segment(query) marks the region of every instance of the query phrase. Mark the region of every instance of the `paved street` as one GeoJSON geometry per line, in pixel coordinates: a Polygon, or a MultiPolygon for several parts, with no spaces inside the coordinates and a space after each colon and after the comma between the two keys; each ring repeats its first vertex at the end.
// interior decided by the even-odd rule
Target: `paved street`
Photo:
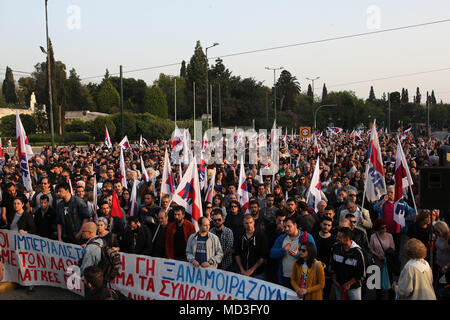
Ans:
{"type": "Polygon", "coordinates": [[[17,287],[13,290],[2,294],[0,294],[0,300],[79,300],[84,299],[80,296],[72,293],[70,291],[59,288],[46,286],[34,286],[34,292],[29,295],[27,287],[15,286],[17,287]]]}

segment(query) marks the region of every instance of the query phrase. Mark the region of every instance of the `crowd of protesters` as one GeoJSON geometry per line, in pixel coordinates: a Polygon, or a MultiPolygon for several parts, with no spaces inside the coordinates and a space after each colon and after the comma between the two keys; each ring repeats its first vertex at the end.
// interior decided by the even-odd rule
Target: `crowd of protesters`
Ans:
{"type": "MultiPolygon", "coordinates": [[[[349,133],[319,137],[319,164],[312,140],[296,138],[288,139],[288,146],[281,144],[279,171],[264,176],[263,165],[246,165],[247,186],[250,193],[249,213],[243,213],[237,192],[239,162],[207,165],[208,180],[216,168],[213,202],[203,202],[203,216],[198,222],[199,231],[194,228],[189,212],[160,193],[165,151],[171,152],[171,141],[157,140],[143,147],[136,143],[124,155],[127,172],[127,185],[122,185],[119,175],[119,147],[117,143],[110,149],[103,145],[59,147],[53,155],[50,147],[45,146],[29,160],[33,192],[28,194],[22,185],[17,156],[4,154],[0,174],[1,200],[1,227],[86,246],[86,254],[81,263],[89,288],[96,288],[99,297],[112,298],[100,284],[103,278],[98,269],[99,247],[89,245],[97,242],[122,252],[187,261],[198,267],[213,267],[280,284],[294,290],[300,299],[351,299],[447,299],[450,257],[448,250],[449,234],[449,211],[419,207],[419,167],[439,165],[438,148],[449,141],[438,141],[424,137],[412,137],[402,140],[403,148],[414,184],[407,194],[406,226],[402,229],[393,218],[393,195],[396,135],[381,133],[379,137],[388,192],[375,203],[365,200],[362,208],[365,181],[364,177],[369,135],[363,134],[363,140],[357,144],[349,133]],[[387,269],[388,283],[371,295],[366,284],[368,277],[367,268],[374,264],[387,269]],[[308,196],[315,165],[319,165],[322,198],[316,210],[308,196]],[[138,181],[136,214],[130,215],[130,196],[134,180],[138,181]],[[117,194],[124,219],[111,216],[113,192],[117,194]],[[151,181],[145,183],[140,162],[141,156],[151,181]]],[[[180,165],[172,165],[175,180],[179,181],[180,165]]]]}

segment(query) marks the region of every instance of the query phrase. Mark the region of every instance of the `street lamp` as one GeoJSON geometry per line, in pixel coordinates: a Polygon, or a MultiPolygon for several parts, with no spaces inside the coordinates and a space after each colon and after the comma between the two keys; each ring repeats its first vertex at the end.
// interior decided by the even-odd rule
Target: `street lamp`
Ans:
{"type": "Polygon", "coordinates": [[[307,77],[305,78],[308,80],[312,81],[312,88],[313,98],[312,96],[313,100],[313,104],[314,102],[314,81],[320,78],[320,76],[317,77],[312,79],[307,77]]]}
{"type": "MultiPolygon", "coordinates": [[[[209,105],[208,86],[209,88],[208,73],[208,49],[216,46],[220,44],[216,42],[211,46],[207,47],[206,47],[205,51],[206,59],[206,103],[208,119],[208,123],[210,122],[209,111],[210,110],[209,105]]],[[[211,111],[211,118],[212,116],[212,109],[211,111]]],[[[212,126],[212,120],[211,122],[211,128],[212,126]]]]}
{"type": "Polygon", "coordinates": [[[274,74],[274,119],[276,122],[276,75],[275,77],[276,70],[280,70],[284,69],[284,67],[274,68],[265,67],[266,70],[273,70],[274,74]]]}
{"type": "Polygon", "coordinates": [[[53,112],[52,90],[51,84],[51,80],[50,55],[49,49],[50,43],[49,45],[48,26],[48,17],[47,4],[48,0],[45,0],[45,6],[46,28],[46,32],[47,50],[45,50],[41,45],[40,47],[41,51],[45,54],[47,55],[47,60],[48,82],[49,105],[50,121],[51,138],[52,150],[52,154],[56,153],[55,152],[54,141],[54,133],[53,112]]]}
{"type": "Polygon", "coordinates": [[[314,132],[316,132],[316,117],[318,110],[322,108],[323,107],[325,107],[330,106],[328,107],[334,106],[338,106],[335,104],[329,104],[325,105],[322,105],[317,108],[314,114],[314,132]]]}

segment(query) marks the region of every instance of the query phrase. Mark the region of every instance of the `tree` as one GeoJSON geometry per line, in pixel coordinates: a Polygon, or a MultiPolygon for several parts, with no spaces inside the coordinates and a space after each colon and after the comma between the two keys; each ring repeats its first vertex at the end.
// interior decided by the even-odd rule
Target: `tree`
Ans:
{"type": "Polygon", "coordinates": [[[402,88],[401,98],[401,102],[406,104],[407,103],[409,102],[408,91],[408,89],[406,89],[402,88]]]}
{"type": "Polygon", "coordinates": [[[419,87],[417,87],[416,92],[415,100],[414,103],[419,104],[421,103],[421,96],[420,92],[419,87]]]}
{"type": "MultiPolygon", "coordinates": [[[[0,131],[2,136],[7,136],[11,137],[16,135],[16,113],[11,115],[5,116],[0,119],[0,131]]],[[[36,127],[33,115],[21,114],[20,117],[22,124],[27,135],[31,134],[36,132],[36,127]]]]}
{"type": "Polygon", "coordinates": [[[144,100],[144,105],[143,112],[147,112],[155,115],[163,119],[168,119],[168,107],[166,98],[162,90],[156,84],[151,87],[147,88],[144,100]]]}
{"type": "MultiPolygon", "coordinates": [[[[123,93],[124,109],[130,111],[130,112],[141,113],[143,112],[144,99],[147,86],[146,81],[139,79],[137,80],[133,78],[123,78],[122,81],[123,89],[123,93]]],[[[109,79],[114,86],[119,93],[120,91],[120,77],[109,77],[109,79]]]]}
{"type": "Polygon", "coordinates": [[[81,81],[74,68],[69,71],[69,76],[66,82],[67,98],[67,107],[71,110],[85,110],[90,109],[93,103],[93,99],[90,95],[89,91],[85,86],[81,84],[81,81]]]}
{"type": "Polygon", "coordinates": [[[175,87],[175,80],[176,82],[176,96],[177,120],[189,118],[193,115],[191,109],[186,102],[185,92],[186,80],[182,77],[172,76],[161,73],[158,80],[154,82],[162,91],[166,99],[168,108],[168,117],[171,119],[175,119],[174,115],[175,97],[174,91],[175,87]]]}
{"type": "Polygon", "coordinates": [[[368,101],[373,102],[377,99],[376,98],[374,92],[373,86],[371,86],[369,96],[368,101]]]}
{"type": "Polygon", "coordinates": [[[308,96],[314,101],[313,93],[312,89],[311,84],[308,84],[307,96],[308,96]]]}
{"type": "Polygon", "coordinates": [[[280,110],[283,110],[284,101],[285,102],[287,110],[292,110],[295,98],[300,92],[300,85],[296,77],[291,75],[290,71],[284,70],[281,73],[276,85],[277,94],[280,98],[280,110]]]}
{"type": "Polygon", "coordinates": [[[434,90],[432,90],[430,98],[430,102],[433,106],[434,105],[436,104],[436,100],[434,92],[434,90]]]}
{"type": "Polygon", "coordinates": [[[184,59],[181,64],[180,75],[180,77],[186,78],[187,74],[186,67],[186,63],[184,59]]]}
{"type": "Polygon", "coordinates": [[[328,93],[327,90],[325,83],[324,82],[322,94],[322,100],[321,98],[322,103],[324,102],[326,98],[328,93]]]}
{"type": "Polygon", "coordinates": [[[197,41],[194,51],[186,70],[186,98],[188,103],[192,106],[193,102],[193,96],[192,89],[195,81],[195,98],[198,114],[206,113],[206,74],[208,66],[206,56],[201,46],[200,41],[197,41]]]}
{"type": "Polygon", "coordinates": [[[401,102],[401,96],[400,92],[396,91],[395,92],[391,92],[389,95],[391,105],[396,104],[400,104],[401,102]]]}
{"type": "Polygon", "coordinates": [[[7,66],[6,69],[5,78],[3,82],[2,88],[2,92],[6,103],[16,104],[18,101],[16,93],[14,77],[12,71],[12,69],[7,66]]]}
{"type": "Polygon", "coordinates": [[[105,79],[105,80],[102,84],[98,93],[97,101],[98,111],[100,112],[107,113],[111,112],[111,108],[120,106],[120,96],[119,94],[109,79],[105,79]]]}
{"type": "Polygon", "coordinates": [[[19,89],[19,97],[20,95],[19,101],[24,104],[28,106],[30,105],[30,99],[31,95],[35,90],[36,82],[35,84],[35,79],[32,77],[22,77],[18,79],[19,89]]]}

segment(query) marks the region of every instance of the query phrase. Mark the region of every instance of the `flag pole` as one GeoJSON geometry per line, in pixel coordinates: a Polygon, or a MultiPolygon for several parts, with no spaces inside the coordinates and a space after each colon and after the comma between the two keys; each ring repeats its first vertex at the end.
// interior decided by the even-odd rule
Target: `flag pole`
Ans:
{"type": "Polygon", "coordinates": [[[409,187],[412,197],[413,202],[416,215],[417,217],[418,213],[418,212],[416,204],[414,195],[413,191],[411,187],[411,184],[409,187]]]}

